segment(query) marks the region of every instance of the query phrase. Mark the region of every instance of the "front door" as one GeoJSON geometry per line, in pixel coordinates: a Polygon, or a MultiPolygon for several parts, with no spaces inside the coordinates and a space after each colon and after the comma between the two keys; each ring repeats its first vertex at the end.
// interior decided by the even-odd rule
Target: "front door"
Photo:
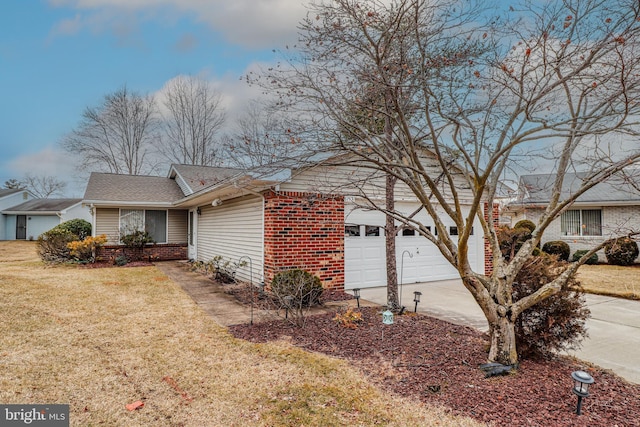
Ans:
{"type": "Polygon", "coordinates": [[[197,213],[195,209],[191,209],[188,214],[188,255],[189,259],[196,260],[197,258],[197,213]]]}
{"type": "Polygon", "coordinates": [[[19,240],[24,240],[26,239],[27,229],[27,219],[26,215],[17,215],[16,220],[16,239],[19,240]]]}

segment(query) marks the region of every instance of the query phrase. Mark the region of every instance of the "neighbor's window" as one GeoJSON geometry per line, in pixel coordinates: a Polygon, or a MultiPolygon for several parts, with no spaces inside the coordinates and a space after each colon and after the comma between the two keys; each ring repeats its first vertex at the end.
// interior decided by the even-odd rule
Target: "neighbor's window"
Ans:
{"type": "Polygon", "coordinates": [[[571,210],[564,212],[561,216],[561,234],[569,236],[602,236],[602,215],[601,210],[597,209],[592,210],[571,210]]]}
{"type": "Polygon", "coordinates": [[[167,210],[150,210],[128,209],[120,209],[120,229],[127,233],[142,230],[146,231],[156,243],[167,243],[167,210]]]}

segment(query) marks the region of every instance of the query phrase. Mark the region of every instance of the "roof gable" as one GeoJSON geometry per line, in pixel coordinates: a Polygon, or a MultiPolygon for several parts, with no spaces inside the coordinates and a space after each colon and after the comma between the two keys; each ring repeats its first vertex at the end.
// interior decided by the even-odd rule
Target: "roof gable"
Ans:
{"type": "Polygon", "coordinates": [[[219,167],[204,166],[177,164],[173,164],[170,169],[168,177],[175,180],[182,190],[185,196],[189,195],[218,184],[226,180],[236,176],[241,176],[245,173],[240,169],[219,167]]]}

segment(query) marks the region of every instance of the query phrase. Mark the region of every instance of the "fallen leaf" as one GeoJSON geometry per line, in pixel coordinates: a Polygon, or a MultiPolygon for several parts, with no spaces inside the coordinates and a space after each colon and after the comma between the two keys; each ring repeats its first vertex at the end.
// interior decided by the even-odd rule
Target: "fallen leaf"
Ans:
{"type": "Polygon", "coordinates": [[[140,401],[135,401],[135,402],[125,405],[126,409],[130,411],[133,411],[141,408],[144,407],[144,402],[140,401]]]}

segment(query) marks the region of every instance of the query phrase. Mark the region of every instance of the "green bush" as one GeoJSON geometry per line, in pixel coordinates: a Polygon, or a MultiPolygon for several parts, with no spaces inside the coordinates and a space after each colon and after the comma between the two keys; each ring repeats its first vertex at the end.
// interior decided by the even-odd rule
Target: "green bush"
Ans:
{"type": "Polygon", "coordinates": [[[621,237],[609,242],[605,247],[605,255],[608,263],[614,265],[626,266],[632,264],[637,258],[639,254],[639,251],[637,243],[629,237],[621,237]]]}
{"type": "Polygon", "coordinates": [[[544,252],[551,255],[557,255],[559,260],[568,261],[570,254],[570,246],[566,242],[562,241],[548,241],[543,245],[542,250],[544,252]]]}
{"type": "Polygon", "coordinates": [[[92,227],[90,223],[85,220],[81,219],[73,219],[62,223],[54,228],[67,231],[77,236],[77,240],[84,240],[86,237],[91,236],[92,231],[92,227]]]}
{"type": "Polygon", "coordinates": [[[536,226],[535,223],[530,220],[524,219],[519,221],[514,225],[513,229],[518,229],[523,228],[529,230],[529,233],[531,233],[535,230],[536,226]]]}
{"type": "Polygon", "coordinates": [[[42,260],[49,262],[64,262],[71,259],[70,250],[68,244],[78,239],[77,235],[67,230],[55,226],[54,228],[40,235],[37,240],[37,251],[42,260]]]}
{"type": "Polygon", "coordinates": [[[323,289],[320,279],[307,271],[299,269],[293,269],[280,272],[274,276],[271,286],[271,290],[283,307],[307,307],[319,304],[323,289]],[[287,297],[292,297],[291,302],[287,303],[287,297]]]}
{"type": "MultiPolygon", "coordinates": [[[[581,258],[589,251],[587,250],[577,250],[573,255],[571,260],[574,262],[578,261],[581,258]]],[[[594,265],[598,263],[598,255],[595,253],[589,257],[585,263],[586,264],[590,265],[594,265]]]]}

